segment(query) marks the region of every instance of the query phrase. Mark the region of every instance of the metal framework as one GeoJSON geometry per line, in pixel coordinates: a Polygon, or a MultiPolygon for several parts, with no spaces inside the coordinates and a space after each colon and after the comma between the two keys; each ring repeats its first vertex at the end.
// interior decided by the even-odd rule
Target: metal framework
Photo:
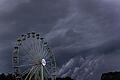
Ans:
{"type": "Polygon", "coordinates": [[[13,63],[14,73],[16,77],[16,80],[48,80],[50,79],[55,80],[56,78],[55,71],[56,73],[56,63],[55,58],[53,54],[48,46],[48,44],[49,43],[45,42],[44,38],[40,37],[40,34],[33,32],[25,34],[24,34],[18,37],[16,41],[16,44],[13,51],[13,56],[12,61],[13,63]]]}

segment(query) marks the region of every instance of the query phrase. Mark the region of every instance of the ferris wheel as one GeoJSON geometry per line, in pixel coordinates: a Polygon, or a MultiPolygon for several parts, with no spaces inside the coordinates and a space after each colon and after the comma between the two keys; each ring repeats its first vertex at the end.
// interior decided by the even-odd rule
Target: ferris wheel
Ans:
{"type": "Polygon", "coordinates": [[[44,41],[46,40],[44,38],[40,37],[40,34],[33,32],[25,34],[24,34],[18,37],[16,41],[16,44],[13,51],[12,60],[14,71],[14,75],[15,73],[16,80],[52,80],[50,79],[55,80],[56,78],[56,74],[55,76],[56,70],[56,63],[54,54],[53,54],[48,46],[48,43],[44,41]]]}

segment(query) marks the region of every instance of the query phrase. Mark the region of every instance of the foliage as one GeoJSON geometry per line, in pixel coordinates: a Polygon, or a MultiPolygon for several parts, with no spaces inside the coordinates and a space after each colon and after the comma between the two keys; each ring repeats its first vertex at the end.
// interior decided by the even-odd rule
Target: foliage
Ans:
{"type": "MultiPolygon", "coordinates": [[[[15,80],[15,76],[11,74],[7,74],[7,75],[3,73],[1,74],[0,75],[0,80],[15,80]]],[[[58,78],[55,80],[74,80],[69,77],[66,77],[64,78],[58,78]]]]}
{"type": "Polygon", "coordinates": [[[111,72],[107,73],[103,73],[101,77],[101,80],[120,80],[120,72],[111,72]]]}

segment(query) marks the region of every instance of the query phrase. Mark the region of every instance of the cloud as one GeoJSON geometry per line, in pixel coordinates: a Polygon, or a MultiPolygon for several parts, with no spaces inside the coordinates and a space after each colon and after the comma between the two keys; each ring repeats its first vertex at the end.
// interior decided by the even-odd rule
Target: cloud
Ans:
{"type": "Polygon", "coordinates": [[[55,52],[59,64],[64,64],[62,67],[59,72],[59,75],[63,77],[66,76],[71,76],[77,80],[86,80],[90,79],[91,80],[95,80],[100,79],[100,77],[103,72],[119,70],[120,69],[116,66],[112,66],[114,65],[118,65],[120,63],[115,63],[115,61],[120,60],[114,58],[114,57],[118,56],[118,52],[116,52],[120,50],[119,42],[120,38],[119,33],[119,29],[120,29],[119,25],[120,18],[119,20],[120,14],[119,16],[120,11],[118,10],[119,8],[119,6],[110,2],[107,2],[95,0],[90,1],[86,0],[73,0],[75,1],[70,0],[70,5],[72,6],[68,8],[70,12],[66,17],[59,20],[58,21],[51,31],[46,35],[46,38],[49,40],[50,44],[53,48],[53,49],[56,53],[55,52]],[[83,58],[83,64],[81,65],[80,66],[78,62],[77,65],[78,66],[72,66],[76,64],[75,61],[74,57],[79,56],[77,55],[81,55],[82,57],[86,56],[97,55],[100,57],[93,57],[93,61],[91,58],[88,58],[88,60],[83,58]],[[101,63],[99,64],[95,63],[96,59],[98,59],[98,63],[101,63]],[[109,66],[107,66],[108,62],[111,62],[108,64],[112,64],[109,66]],[[91,66],[88,65],[89,61],[91,64],[91,66]],[[112,63],[113,58],[115,60],[112,63]],[[63,63],[67,62],[67,61],[69,62],[65,64],[63,63]],[[69,63],[73,63],[68,65],[67,67],[68,63],[69,63]],[[104,68],[102,67],[106,65],[106,67],[104,68]],[[80,67],[83,69],[82,71],[80,68],[80,67]],[[104,60],[107,60],[103,62],[102,61],[104,60]],[[100,55],[104,55],[104,57],[102,56],[100,55]],[[109,56],[107,55],[111,55],[111,57],[109,56]],[[102,58],[103,60],[101,60],[101,56],[102,58]],[[97,77],[92,77],[95,76],[97,77]],[[61,60],[62,58],[62,62],[61,60]]]}
{"type": "Polygon", "coordinates": [[[16,0],[0,0],[0,46],[0,55],[2,58],[0,59],[2,66],[1,64],[0,71],[3,72],[8,72],[8,70],[11,70],[11,57],[12,51],[16,37],[21,34],[33,31],[40,32],[41,35],[43,35],[50,31],[52,27],[56,22],[59,18],[66,16],[67,10],[67,3],[62,3],[66,1],[61,0],[57,1],[53,0],[52,1],[38,0],[26,0],[22,1],[16,0]]]}
{"type": "Polygon", "coordinates": [[[19,5],[22,3],[26,3],[30,1],[31,0],[18,1],[20,0],[0,0],[0,11],[1,13],[0,14],[3,15],[5,14],[3,13],[8,13],[12,11],[19,5]]]}
{"type": "Polygon", "coordinates": [[[115,52],[117,53],[116,55],[112,54],[103,55],[101,54],[91,54],[85,57],[78,56],[71,58],[73,59],[68,60],[68,62],[63,65],[60,69],[58,75],[59,76],[63,77],[70,76],[76,80],[96,80],[100,79],[100,78],[102,74],[102,73],[114,71],[118,71],[120,69],[119,66],[119,55],[120,57],[119,51],[115,52]]]}
{"type": "Polygon", "coordinates": [[[116,58],[114,57],[118,56],[119,51],[120,47],[119,45],[120,43],[119,29],[120,29],[119,25],[120,17],[119,12],[120,14],[118,0],[85,0],[50,0],[52,1],[46,0],[27,0],[22,1],[14,0],[1,0],[0,2],[0,6],[2,6],[0,9],[1,14],[0,15],[0,45],[1,43],[0,50],[0,55],[1,59],[0,63],[6,63],[0,67],[0,70],[3,71],[7,72],[8,68],[7,63],[10,63],[8,59],[10,59],[10,54],[12,51],[10,47],[12,46],[16,36],[30,31],[34,31],[39,32],[43,35],[44,35],[47,40],[50,44],[49,44],[52,48],[57,60],[59,68],[60,68],[59,73],[59,75],[63,77],[69,75],[79,80],[89,78],[95,74],[95,73],[99,73],[98,77],[97,74],[94,79],[90,78],[93,80],[97,80],[99,76],[102,72],[115,70],[116,67],[119,70],[118,66],[112,66],[120,63],[115,61],[119,61],[118,57],[116,58]],[[110,67],[106,65],[109,63],[110,67]],[[2,70],[4,69],[1,67],[3,67],[7,70],[2,70]],[[102,60],[100,59],[104,59],[104,61],[102,60]],[[110,60],[113,59],[113,61],[110,60]],[[80,74],[82,75],[77,75],[80,74]],[[87,76],[86,78],[84,77],[87,76]]]}
{"type": "Polygon", "coordinates": [[[93,78],[93,74],[94,76],[96,71],[97,71],[98,66],[100,62],[103,58],[103,55],[92,55],[88,56],[84,58],[80,56],[76,57],[75,57],[71,59],[64,65],[63,65],[58,74],[58,76],[64,77],[69,76],[70,76],[76,80],[93,80],[90,78],[93,78]]]}
{"type": "MultiPolygon", "coordinates": [[[[80,52],[87,50],[92,51],[96,51],[96,53],[106,53],[106,52],[108,48],[108,52],[111,48],[115,49],[111,46],[115,45],[113,46],[117,49],[119,49],[119,48],[118,45],[112,44],[109,44],[113,41],[119,43],[119,28],[120,30],[119,23],[119,16],[118,11],[115,10],[116,6],[114,5],[110,5],[109,3],[105,3],[101,1],[96,0],[88,1],[89,2],[81,0],[80,1],[76,0],[74,1],[71,0],[70,2],[72,7],[70,7],[69,10],[73,10],[72,8],[76,8],[75,12],[72,12],[68,14],[65,18],[58,20],[58,21],[54,27],[46,36],[46,37],[50,42],[53,47],[54,47],[55,51],[59,51],[66,50],[68,51],[68,55],[70,51],[71,52],[73,56],[76,52],[77,51],[78,51],[77,53],[80,54],[80,52]],[[81,3],[85,4],[89,4],[87,5],[74,5],[77,4],[83,4],[81,3]],[[107,47],[102,47],[105,46],[107,47]],[[116,48],[117,46],[118,48],[116,48]],[[73,5],[72,3],[73,2],[73,5]],[[89,9],[91,10],[88,10],[89,9]],[[108,45],[110,46],[107,46],[108,45]],[[75,49],[75,52],[74,51],[75,49]]],[[[64,51],[63,53],[59,52],[61,53],[59,54],[64,54],[64,51]]],[[[82,54],[81,52],[81,56],[82,54]]]]}

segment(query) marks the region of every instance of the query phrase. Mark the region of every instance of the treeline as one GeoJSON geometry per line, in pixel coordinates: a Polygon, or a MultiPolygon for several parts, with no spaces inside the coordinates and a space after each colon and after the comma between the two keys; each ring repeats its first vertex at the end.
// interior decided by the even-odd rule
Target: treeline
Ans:
{"type": "Polygon", "coordinates": [[[56,78],[56,80],[74,80],[69,77],[66,77],[64,78],[56,78]]]}
{"type": "MultiPolygon", "coordinates": [[[[1,75],[0,73],[0,80],[16,80],[14,75],[10,74],[6,74],[2,73],[1,75]]],[[[66,77],[64,78],[56,78],[56,80],[74,80],[69,77],[66,77]]],[[[49,80],[51,80],[50,78],[49,80]]]]}
{"type": "Polygon", "coordinates": [[[0,73],[0,80],[15,80],[15,79],[14,75],[10,74],[5,75],[3,72],[1,75],[0,73]]]}
{"type": "Polygon", "coordinates": [[[103,73],[101,77],[101,80],[120,80],[120,72],[111,72],[107,73],[103,73]]]}

